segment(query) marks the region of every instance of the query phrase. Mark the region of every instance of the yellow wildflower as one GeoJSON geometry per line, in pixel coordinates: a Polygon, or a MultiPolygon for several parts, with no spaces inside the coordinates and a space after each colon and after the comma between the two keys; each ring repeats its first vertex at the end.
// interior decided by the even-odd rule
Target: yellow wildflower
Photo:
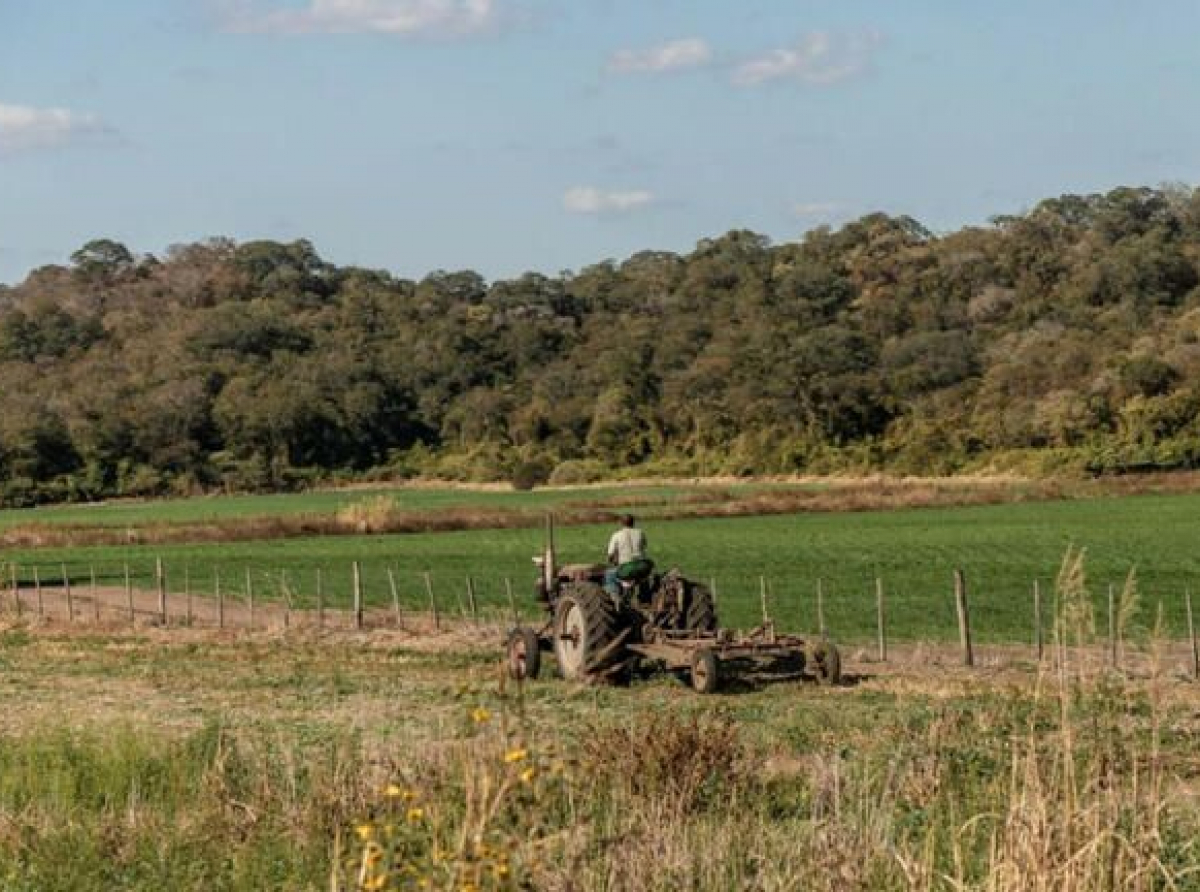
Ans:
{"type": "Polygon", "coordinates": [[[375,830],[374,826],[369,823],[362,823],[355,826],[355,831],[359,838],[365,841],[369,840],[373,837],[375,830]]]}
{"type": "Polygon", "coordinates": [[[505,753],[504,757],[504,763],[511,764],[522,761],[528,758],[530,752],[525,748],[514,748],[505,753]]]}
{"type": "Polygon", "coordinates": [[[521,781],[527,784],[531,782],[536,775],[536,770],[532,765],[522,771],[519,776],[521,781]]]}
{"type": "Polygon", "coordinates": [[[406,815],[406,819],[410,822],[420,821],[424,816],[424,810],[419,807],[413,807],[408,809],[406,815]]]}
{"type": "Polygon", "coordinates": [[[477,707],[471,711],[470,716],[471,720],[477,724],[483,724],[489,721],[491,717],[491,713],[484,707],[477,707]]]}

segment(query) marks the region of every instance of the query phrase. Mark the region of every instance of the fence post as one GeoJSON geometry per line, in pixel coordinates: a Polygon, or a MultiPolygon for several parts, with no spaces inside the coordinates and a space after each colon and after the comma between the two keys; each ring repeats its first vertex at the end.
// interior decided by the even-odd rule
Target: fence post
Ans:
{"type": "Polygon", "coordinates": [[[94,621],[99,624],[101,617],[99,592],[98,591],[96,573],[94,565],[89,565],[90,592],[92,596],[94,621]]]}
{"type": "Polygon", "coordinates": [[[45,620],[45,614],[44,599],[38,567],[34,565],[33,569],[37,610],[37,616],[39,623],[45,620]]]}
{"type": "Polygon", "coordinates": [[[74,606],[73,595],[69,576],[66,569],[65,563],[61,563],[61,572],[65,593],[69,624],[74,622],[74,606]]]}
{"type": "Polygon", "coordinates": [[[128,612],[128,618],[131,625],[135,624],[136,617],[133,592],[129,565],[127,561],[123,565],[124,583],[128,612]]]}
{"type": "Polygon", "coordinates": [[[394,572],[392,568],[388,566],[387,571],[388,580],[393,606],[396,625],[397,629],[402,627],[402,619],[400,603],[398,593],[394,572]]]}
{"type": "Polygon", "coordinates": [[[974,665],[974,658],[971,638],[966,579],[961,569],[954,569],[955,594],[960,636],[960,642],[963,654],[964,665],[970,667],[974,665]]]}
{"type": "Polygon", "coordinates": [[[164,627],[168,625],[166,581],[165,573],[161,557],[156,557],[155,570],[158,599],[160,623],[164,627]]]}
{"type": "Polygon", "coordinates": [[[254,592],[251,571],[249,567],[245,567],[245,587],[248,609],[248,618],[249,630],[253,632],[255,625],[255,613],[254,592]]]}
{"type": "Polygon", "coordinates": [[[1192,675],[1193,680],[1200,678],[1200,649],[1198,646],[1196,633],[1193,616],[1193,612],[1191,592],[1189,587],[1186,592],[1186,613],[1189,637],[1191,649],[1192,675]]]}
{"type": "Polygon", "coordinates": [[[423,575],[430,606],[430,612],[435,632],[440,630],[440,619],[434,591],[432,584],[430,572],[425,572],[423,575]]]}
{"type": "Polygon", "coordinates": [[[14,600],[16,617],[20,619],[22,615],[22,602],[20,592],[20,588],[17,573],[17,567],[15,563],[10,565],[10,573],[12,589],[14,600]]]}
{"type": "Polygon", "coordinates": [[[185,624],[190,628],[193,624],[193,607],[192,594],[190,582],[190,565],[185,564],[184,571],[185,616],[185,624]]]}
{"type": "Polygon", "coordinates": [[[217,601],[217,621],[218,629],[223,630],[225,625],[225,612],[224,593],[222,589],[220,572],[219,568],[214,568],[214,584],[215,594],[217,601]]]}
{"type": "Polygon", "coordinates": [[[1109,645],[1109,660],[1110,668],[1116,669],[1118,664],[1116,620],[1115,605],[1115,589],[1114,584],[1110,583],[1107,590],[1108,600],[1108,623],[1109,645]]]}
{"type": "Polygon", "coordinates": [[[286,570],[280,570],[280,587],[284,602],[283,626],[285,631],[290,629],[291,598],[289,588],[287,581],[286,570]]]}
{"type": "Polygon", "coordinates": [[[1035,578],[1033,585],[1034,623],[1036,656],[1039,663],[1044,660],[1044,637],[1040,582],[1035,578]]]}
{"type": "Polygon", "coordinates": [[[363,610],[361,576],[360,562],[356,561],[353,564],[353,602],[354,626],[356,630],[361,630],[363,626],[363,610]]]}
{"type": "Polygon", "coordinates": [[[316,591],[317,613],[318,629],[323,631],[325,615],[324,604],[323,579],[322,569],[318,566],[316,569],[316,591]]]}
{"type": "Polygon", "coordinates": [[[824,610],[824,601],[823,582],[821,578],[816,579],[816,605],[818,632],[823,637],[826,632],[826,628],[824,610]]]}
{"type": "Polygon", "coordinates": [[[478,611],[474,583],[472,578],[469,575],[466,579],[466,592],[468,605],[473,624],[478,625],[479,621],[478,611]]]}
{"type": "Polygon", "coordinates": [[[885,616],[884,591],[882,579],[878,576],[875,580],[877,617],[877,654],[879,662],[887,662],[887,650],[885,616]]]}

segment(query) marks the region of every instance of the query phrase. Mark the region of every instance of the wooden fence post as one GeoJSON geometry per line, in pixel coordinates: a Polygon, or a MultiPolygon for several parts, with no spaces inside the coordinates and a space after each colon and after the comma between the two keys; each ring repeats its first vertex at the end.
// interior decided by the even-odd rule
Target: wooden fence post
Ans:
{"type": "Polygon", "coordinates": [[[363,627],[363,610],[361,576],[361,570],[359,562],[355,561],[353,564],[353,600],[354,628],[360,631],[363,627]]]}
{"type": "Polygon", "coordinates": [[[395,619],[396,627],[401,628],[403,624],[400,603],[397,586],[393,569],[388,566],[387,573],[395,619]]]}
{"type": "Polygon", "coordinates": [[[824,610],[824,595],[822,578],[816,579],[816,606],[818,633],[823,637],[826,632],[826,628],[824,610]]]}
{"type": "Polygon", "coordinates": [[[68,615],[68,623],[73,623],[75,614],[74,611],[74,603],[72,590],[69,576],[66,569],[65,563],[61,563],[61,572],[65,593],[66,603],[68,615]]]}
{"type": "Polygon", "coordinates": [[[286,570],[280,570],[280,587],[284,602],[283,626],[285,631],[290,629],[291,598],[287,581],[286,570]]]}
{"type": "Polygon", "coordinates": [[[124,585],[128,610],[128,618],[131,625],[135,624],[136,616],[133,592],[129,565],[127,561],[123,565],[124,581],[124,585]]]}
{"type": "Polygon", "coordinates": [[[884,594],[882,579],[878,576],[875,580],[876,595],[877,629],[877,654],[879,662],[887,662],[887,651],[884,594]]]}
{"type": "Polygon", "coordinates": [[[254,593],[251,570],[248,566],[245,570],[245,590],[248,608],[248,621],[249,629],[252,633],[255,627],[255,610],[254,593]]]}
{"type": "Polygon", "coordinates": [[[156,557],[155,569],[157,592],[158,590],[158,600],[160,623],[164,627],[168,625],[167,597],[166,584],[166,577],[161,557],[156,557]]]}
{"type": "Polygon", "coordinates": [[[38,567],[34,565],[33,569],[37,610],[37,616],[39,623],[45,620],[45,612],[44,599],[38,567]]]}
{"type": "Polygon", "coordinates": [[[430,613],[435,631],[440,631],[440,619],[434,591],[431,580],[431,576],[428,571],[423,574],[430,607],[430,613]]]}
{"type": "Polygon", "coordinates": [[[14,563],[10,565],[10,576],[15,608],[16,617],[20,619],[22,615],[22,603],[17,572],[17,565],[14,563]]]}
{"type": "Polygon", "coordinates": [[[473,624],[478,625],[479,619],[477,603],[474,583],[472,578],[469,575],[466,579],[466,590],[467,602],[473,624]]]}
{"type": "Polygon", "coordinates": [[[191,587],[190,582],[190,565],[185,564],[184,571],[185,616],[185,624],[190,628],[193,624],[193,604],[191,587]]]}
{"type": "Polygon", "coordinates": [[[93,612],[94,620],[97,624],[101,621],[100,598],[97,585],[96,569],[94,565],[90,565],[89,570],[90,588],[93,604],[93,612]]]}
{"type": "Polygon", "coordinates": [[[217,621],[218,629],[223,630],[225,626],[225,610],[224,593],[222,589],[220,572],[219,568],[214,568],[214,586],[217,603],[217,621]]]}
{"type": "Polygon", "coordinates": [[[1186,592],[1186,613],[1191,652],[1191,673],[1193,680],[1200,679],[1200,649],[1198,645],[1196,631],[1194,623],[1191,592],[1189,588],[1186,592]]]}
{"type": "Polygon", "coordinates": [[[316,593],[318,630],[323,630],[325,617],[322,568],[316,567],[316,593]]]}
{"type": "Polygon", "coordinates": [[[971,637],[967,590],[967,584],[963,572],[959,569],[954,569],[955,594],[960,636],[960,642],[963,655],[964,665],[970,667],[974,665],[974,657],[971,637]]]}
{"type": "Polygon", "coordinates": [[[1108,602],[1108,624],[1109,646],[1109,660],[1110,668],[1116,669],[1118,664],[1117,643],[1117,632],[1116,627],[1117,621],[1115,607],[1115,587],[1111,582],[1107,588],[1108,602]]]}
{"type": "Polygon", "coordinates": [[[1033,585],[1034,625],[1036,655],[1039,663],[1044,660],[1044,641],[1043,614],[1041,598],[1040,580],[1034,579],[1033,585]]]}

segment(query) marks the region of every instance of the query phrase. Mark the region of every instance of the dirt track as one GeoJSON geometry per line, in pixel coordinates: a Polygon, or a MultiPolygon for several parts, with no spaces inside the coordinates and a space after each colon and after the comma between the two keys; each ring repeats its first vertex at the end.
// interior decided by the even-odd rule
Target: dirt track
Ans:
{"type": "MultiPolygon", "coordinates": [[[[401,644],[412,650],[450,652],[495,648],[498,656],[510,621],[492,616],[477,623],[458,616],[439,616],[436,627],[428,612],[403,612],[398,618],[392,610],[364,610],[361,628],[356,628],[351,610],[291,610],[274,600],[257,601],[252,608],[241,591],[219,601],[211,596],[167,594],[165,624],[159,594],[153,590],[109,586],[73,588],[69,603],[65,588],[44,585],[40,593],[27,587],[20,590],[19,605],[11,589],[0,592],[0,626],[17,621],[50,633],[102,631],[116,635],[131,628],[165,637],[223,635],[231,633],[276,635],[286,633],[365,634],[385,645],[401,644]]],[[[914,643],[890,643],[886,662],[877,660],[874,644],[843,644],[843,670],[849,684],[878,676],[928,678],[932,675],[997,681],[1029,680],[1039,668],[1034,647],[1011,644],[976,645],[974,667],[964,667],[960,649],[950,642],[914,643]]],[[[1118,658],[1121,670],[1130,676],[1147,677],[1156,674],[1181,680],[1191,678],[1192,654],[1188,641],[1156,641],[1149,650],[1122,648],[1118,658]]],[[[1106,646],[1070,650],[1067,660],[1075,671],[1102,672],[1111,667],[1111,656],[1106,646]]],[[[1054,647],[1047,643],[1043,668],[1056,664],[1054,647]]]]}

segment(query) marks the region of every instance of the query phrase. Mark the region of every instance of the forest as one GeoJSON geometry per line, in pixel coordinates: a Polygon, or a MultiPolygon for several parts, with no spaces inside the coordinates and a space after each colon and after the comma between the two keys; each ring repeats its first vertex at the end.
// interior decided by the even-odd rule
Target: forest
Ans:
{"type": "Polygon", "coordinates": [[[1047,199],[1026,212],[939,235],[909,217],[878,213],[779,244],[747,230],[703,240],[688,254],[648,251],[552,276],[535,273],[489,282],[473,271],[436,271],[414,281],[379,270],[331,265],[310,243],[211,239],[149,257],[103,237],[85,244],[63,265],[44,266],[0,294],[0,502],[12,506],[110,497],[292,489],[333,481],[417,478],[511,481],[522,488],[626,476],[754,475],[877,471],[928,475],[988,471],[1083,475],[1200,467],[1200,189],[1169,185],[1047,199]]]}

